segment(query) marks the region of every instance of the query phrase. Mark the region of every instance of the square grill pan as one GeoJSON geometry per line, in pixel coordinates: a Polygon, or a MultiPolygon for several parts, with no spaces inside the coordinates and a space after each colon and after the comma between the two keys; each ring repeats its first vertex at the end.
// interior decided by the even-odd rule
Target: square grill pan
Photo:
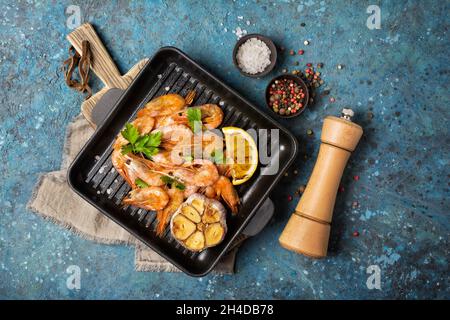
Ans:
{"type": "Polygon", "coordinates": [[[122,96],[101,125],[80,152],[68,170],[68,182],[74,191],[104,214],[113,220],[184,272],[192,276],[203,276],[209,273],[253,216],[297,155],[298,144],[294,136],[271,118],[260,111],[250,103],[179,50],[172,47],[162,47],[145,66],[122,96]],[[232,217],[229,211],[227,217],[228,230],[224,241],[217,246],[198,253],[190,252],[179,245],[172,237],[168,227],[163,237],[157,237],[154,231],[156,223],[155,212],[148,211],[131,206],[124,206],[121,202],[131,189],[111,164],[112,144],[125,123],[133,120],[137,111],[153,98],[169,93],[178,93],[185,97],[190,90],[196,90],[196,97],[192,106],[208,103],[215,103],[225,111],[222,126],[236,126],[247,130],[251,128],[256,129],[279,129],[279,143],[280,147],[277,151],[279,158],[279,169],[275,175],[261,175],[265,167],[260,164],[253,177],[246,183],[236,188],[242,202],[237,215],[232,217]]]}

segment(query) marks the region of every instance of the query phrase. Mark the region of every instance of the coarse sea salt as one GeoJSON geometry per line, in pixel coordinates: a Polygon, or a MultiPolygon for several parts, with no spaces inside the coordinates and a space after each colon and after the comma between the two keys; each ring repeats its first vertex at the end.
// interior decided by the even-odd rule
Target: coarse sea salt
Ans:
{"type": "Polygon", "coordinates": [[[271,52],[268,46],[262,41],[256,38],[251,38],[246,41],[240,46],[236,55],[236,59],[238,63],[239,68],[244,72],[250,74],[256,74],[262,72],[271,64],[270,57],[271,52]]]}

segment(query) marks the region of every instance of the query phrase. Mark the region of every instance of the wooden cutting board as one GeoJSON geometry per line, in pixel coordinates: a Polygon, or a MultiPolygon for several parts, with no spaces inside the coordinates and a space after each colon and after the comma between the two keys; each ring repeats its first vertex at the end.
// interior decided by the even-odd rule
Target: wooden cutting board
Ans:
{"type": "Polygon", "coordinates": [[[91,54],[91,69],[99,79],[100,78],[104,85],[102,89],[83,102],[81,106],[81,112],[91,125],[95,128],[96,126],[93,116],[93,110],[102,96],[109,90],[115,88],[123,90],[127,88],[149,59],[142,59],[130,69],[126,74],[122,76],[102,42],[91,24],[85,23],[67,35],[67,39],[73,46],[77,52],[81,54],[81,45],[83,40],[88,40],[90,44],[91,54]]]}

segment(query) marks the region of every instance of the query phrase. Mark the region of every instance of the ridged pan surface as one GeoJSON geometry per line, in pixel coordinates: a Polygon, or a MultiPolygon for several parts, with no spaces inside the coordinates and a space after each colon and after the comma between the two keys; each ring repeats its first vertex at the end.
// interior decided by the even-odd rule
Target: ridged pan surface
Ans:
{"type": "Polygon", "coordinates": [[[264,201],[297,154],[297,141],[289,132],[272,119],[263,113],[179,50],[171,47],[165,47],[160,49],[146,65],[130,86],[124,93],[100,127],[96,131],[69,168],[68,181],[71,187],[81,196],[104,214],[115,221],[181,270],[192,276],[202,276],[210,272],[218,261],[264,201]],[[224,120],[221,126],[234,126],[246,129],[266,129],[269,134],[267,141],[278,140],[279,148],[271,155],[272,159],[279,158],[279,168],[275,174],[268,175],[262,174],[268,168],[261,163],[253,177],[246,183],[236,188],[242,201],[237,216],[232,216],[229,212],[227,218],[228,231],[223,242],[217,246],[198,253],[191,252],[178,245],[172,237],[168,227],[164,236],[159,238],[155,233],[156,213],[134,207],[122,205],[122,200],[131,189],[115,170],[111,162],[112,144],[125,123],[133,120],[137,111],[153,98],[169,93],[178,93],[185,97],[190,90],[196,90],[196,98],[192,106],[207,103],[215,103],[224,110],[224,120]],[[279,129],[278,139],[275,135],[270,135],[271,129],[279,129]]]}

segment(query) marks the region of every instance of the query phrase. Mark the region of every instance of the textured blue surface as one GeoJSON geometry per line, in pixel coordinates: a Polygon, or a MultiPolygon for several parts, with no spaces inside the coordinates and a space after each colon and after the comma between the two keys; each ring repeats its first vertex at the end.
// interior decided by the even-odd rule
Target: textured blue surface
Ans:
{"type": "MultiPolygon", "coordinates": [[[[448,1],[370,1],[380,6],[382,17],[381,30],[369,30],[366,26],[366,1],[338,2],[312,1],[253,2],[185,1],[119,2],[75,1],[46,4],[31,1],[7,2],[0,0],[0,158],[0,298],[127,298],[150,299],[179,298],[308,298],[450,298],[448,261],[449,255],[449,70],[448,1]],[[283,67],[292,68],[294,62],[324,62],[322,76],[336,101],[330,104],[329,96],[316,99],[316,104],[299,117],[282,122],[298,137],[302,147],[296,163],[272,196],[276,205],[276,216],[261,234],[245,243],[237,258],[237,275],[211,275],[198,279],[181,274],[146,273],[134,271],[134,251],[130,247],[101,245],[82,239],[28,211],[25,207],[40,173],[56,170],[60,165],[65,127],[78,112],[82,97],[65,86],[60,70],[68,49],[65,8],[70,5],[79,3],[83,22],[92,22],[121,70],[126,71],[141,58],[152,55],[160,46],[172,45],[180,48],[264,110],[263,91],[270,77],[280,73],[283,67]],[[329,257],[323,260],[311,260],[280,248],[277,239],[297,201],[286,201],[298,186],[307,182],[318,150],[321,125],[324,116],[338,113],[343,106],[351,106],[357,113],[356,121],[365,128],[365,136],[351,159],[342,184],[346,190],[338,195],[334,219],[329,257]],[[237,37],[232,33],[237,27],[270,36],[278,45],[295,50],[305,48],[305,56],[282,56],[276,70],[262,80],[244,78],[233,66],[230,55],[237,37]],[[66,286],[66,267],[73,264],[81,266],[81,290],[69,290],[66,286]],[[374,263],[381,267],[381,290],[368,290],[366,268],[374,263]],[[311,138],[305,133],[309,127],[315,132],[311,138]],[[308,48],[303,45],[304,39],[311,40],[308,48]],[[352,201],[360,202],[358,208],[352,208],[352,201]],[[371,121],[366,115],[369,111],[375,115],[371,121]],[[341,71],[336,68],[338,63],[345,65],[341,71]],[[356,229],[360,237],[351,236],[356,229]]],[[[94,78],[93,85],[97,89],[101,84],[94,78]]]]}

